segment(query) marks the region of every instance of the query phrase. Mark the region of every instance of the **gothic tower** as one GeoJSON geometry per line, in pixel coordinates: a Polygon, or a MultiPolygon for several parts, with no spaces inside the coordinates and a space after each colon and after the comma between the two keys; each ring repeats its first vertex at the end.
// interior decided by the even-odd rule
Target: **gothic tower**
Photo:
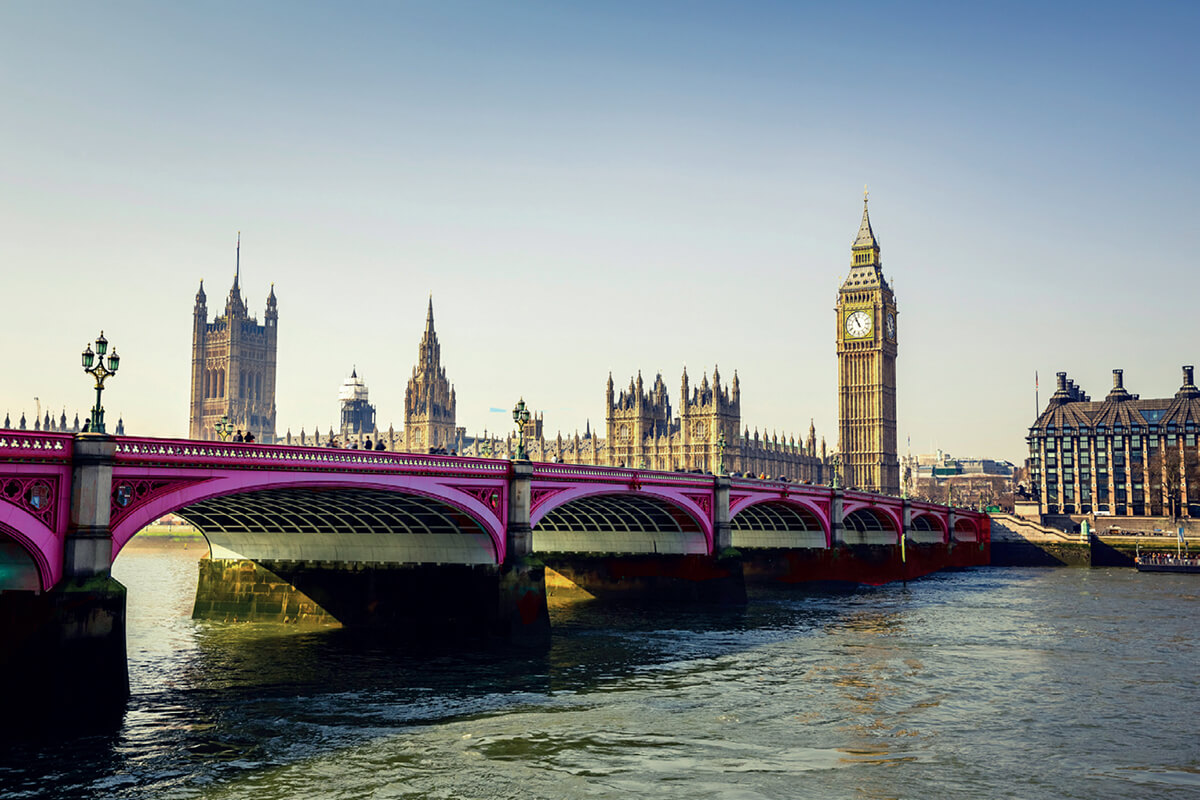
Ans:
{"type": "Polygon", "coordinates": [[[843,479],[846,486],[894,495],[900,492],[896,423],[896,372],[897,338],[895,297],[882,272],[879,245],[871,229],[865,192],[861,226],[853,245],[850,271],[840,289],[836,307],[839,402],[839,445],[843,479]]]}
{"type": "Polygon", "coordinates": [[[685,368],[681,381],[680,432],[684,468],[716,472],[723,456],[728,471],[741,468],[740,436],[740,384],[735,371],[732,390],[722,387],[719,368],[714,366],[713,382],[710,387],[707,375],[703,374],[701,384],[688,396],[688,378],[685,368]],[[719,443],[723,436],[725,444],[723,450],[719,443]]]}
{"type": "Polygon", "coordinates": [[[417,363],[414,367],[405,394],[404,448],[407,452],[424,453],[434,448],[454,448],[456,441],[456,392],[446,377],[446,373],[440,362],[440,346],[434,327],[432,301],[430,297],[424,334],[419,346],[417,363]]]}
{"type": "Polygon", "coordinates": [[[217,440],[215,425],[224,417],[234,429],[252,433],[260,443],[275,442],[276,409],[275,404],[278,309],[273,284],[267,300],[264,324],[260,325],[254,317],[248,316],[246,304],[240,290],[240,235],[235,265],[235,278],[228,297],[224,315],[209,322],[205,294],[202,280],[195,300],[194,313],[189,437],[193,439],[217,440]]]}

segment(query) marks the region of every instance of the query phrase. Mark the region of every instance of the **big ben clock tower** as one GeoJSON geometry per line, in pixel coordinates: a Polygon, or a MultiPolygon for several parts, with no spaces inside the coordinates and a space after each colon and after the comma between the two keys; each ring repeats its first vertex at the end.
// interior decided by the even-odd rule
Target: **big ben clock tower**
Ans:
{"type": "Polygon", "coordinates": [[[867,209],[867,197],[864,191],[864,208],[861,225],[853,245],[850,271],[840,289],[836,308],[839,400],[839,446],[844,484],[849,487],[896,495],[900,492],[896,426],[896,398],[897,312],[893,293],[882,273],[879,246],[871,227],[867,209]]]}

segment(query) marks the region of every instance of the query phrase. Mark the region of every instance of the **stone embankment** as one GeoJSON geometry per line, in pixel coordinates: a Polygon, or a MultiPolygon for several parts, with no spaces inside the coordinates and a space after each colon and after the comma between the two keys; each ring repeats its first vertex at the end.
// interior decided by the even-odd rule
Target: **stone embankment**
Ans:
{"type": "Polygon", "coordinates": [[[1068,534],[1059,529],[1045,526],[1035,522],[1008,514],[990,514],[991,522],[991,564],[997,566],[1090,566],[1092,562],[1091,544],[1077,534],[1068,534]]]}

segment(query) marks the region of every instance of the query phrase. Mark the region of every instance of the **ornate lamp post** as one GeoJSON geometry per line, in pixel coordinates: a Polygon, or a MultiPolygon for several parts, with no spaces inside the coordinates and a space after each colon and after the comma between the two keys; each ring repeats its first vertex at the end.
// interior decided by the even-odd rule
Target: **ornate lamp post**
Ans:
{"type": "Polygon", "coordinates": [[[717,475],[726,475],[726,470],[724,458],[724,453],[726,446],[726,441],[724,431],[721,431],[717,440],[718,458],[718,466],[717,475]]]}
{"type": "Polygon", "coordinates": [[[513,421],[517,424],[518,442],[516,456],[516,460],[524,461],[528,459],[525,449],[525,428],[531,417],[531,415],[522,397],[513,410],[513,421]]]}
{"type": "Polygon", "coordinates": [[[831,488],[836,489],[840,489],[840,480],[839,469],[841,461],[840,454],[836,453],[831,456],[830,461],[832,468],[832,475],[831,488]]]}
{"type": "Polygon", "coordinates": [[[86,346],[82,354],[82,365],[85,372],[95,377],[96,403],[93,409],[89,427],[90,432],[104,434],[105,430],[103,418],[104,412],[101,402],[104,381],[109,377],[115,375],[119,367],[120,359],[115,349],[108,354],[108,341],[102,332],[95,342],[96,351],[92,352],[91,345],[86,346]],[[107,353],[107,366],[104,362],[107,353]]]}
{"type": "Polygon", "coordinates": [[[214,430],[219,440],[223,442],[227,440],[235,430],[235,426],[228,419],[227,415],[223,415],[220,419],[214,426],[214,430]]]}

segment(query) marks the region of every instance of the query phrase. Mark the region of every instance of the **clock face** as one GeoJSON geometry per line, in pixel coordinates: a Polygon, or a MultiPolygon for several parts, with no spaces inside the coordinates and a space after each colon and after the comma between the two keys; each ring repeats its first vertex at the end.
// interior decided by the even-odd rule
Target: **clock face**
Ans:
{"type": "Polygon", "coordinates": [[[889,338],[894,340],[896,336],[896,324],[894,315],[892,313],[888,313],[886,317],[886,331],[889,338]]]}
{"type": "Polygon", "coordinates": [[[845,324],[846,333],[853,338],[860,338],[869,335],[872,329],[872,322],[871,317],[867,312],[859,310],[852,313],[846,317],[845,324]]]}

